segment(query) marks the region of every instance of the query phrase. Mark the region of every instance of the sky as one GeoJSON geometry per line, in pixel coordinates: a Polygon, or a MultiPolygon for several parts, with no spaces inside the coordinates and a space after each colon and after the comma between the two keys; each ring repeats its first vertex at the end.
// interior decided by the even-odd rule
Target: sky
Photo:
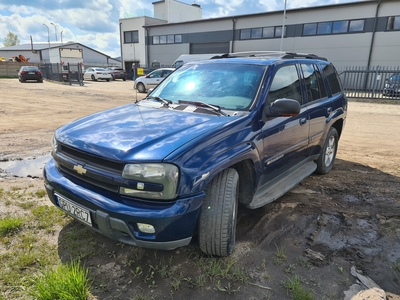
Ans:
{"type": "MultiPolygon", "coordinates": [[[[50,36],[50,42],[61,41],[62,36],[62,42],[75,41],[112,57],[120,57],[119,19],[144,16],[153,17],[153,3],[159,0],[44,0],[0,0],[0,48],[4,46],[3,41],[9,31],[18,36],[21,44],[30,43],[31,37],[34,43],[47,42],[50,36]]],[[[180,2],[191,4],[195,3],[201,6],[203,19],[275,11],[283,11],[285,0],[180,0],[180,2]]],[[[286,0],[286,9],[290,9],[358,1],[360,0],[286,0]]]]}

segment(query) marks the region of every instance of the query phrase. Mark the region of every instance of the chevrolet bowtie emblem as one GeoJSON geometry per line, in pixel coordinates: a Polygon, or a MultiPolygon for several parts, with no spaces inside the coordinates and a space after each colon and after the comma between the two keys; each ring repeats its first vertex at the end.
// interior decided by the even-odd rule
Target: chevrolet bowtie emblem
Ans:
{"type": "Polygon", "coordinates": [[[83,175],[81,174],[85,174],[87,170],[82,166],[78,164],[79,165],[74,165],[73,169],[76,171],[78,172],[76,173],[83,175]]]}

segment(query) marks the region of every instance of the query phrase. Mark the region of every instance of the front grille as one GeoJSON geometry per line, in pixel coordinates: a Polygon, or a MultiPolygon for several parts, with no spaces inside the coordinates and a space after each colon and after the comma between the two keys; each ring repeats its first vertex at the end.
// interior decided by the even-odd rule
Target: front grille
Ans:
{"type": "Polygon", "coordinates": [[[91,163],[102,168],[106,168],[107,169],[112,170],[121,174],[124,168],[125,164],[123,163],[116,162],[101,158],[94,156],[60,144],[58,150],[58,152],[68,157],[71,157],[77,160],[91,163]]]}
{"type": "Polygon", "coordinates": [[[115,176],[121,177],[125,164],[94,156],[61,144],[59,144],[58,147],[57,152],[54,158],[58,163],[59,170],[70,177],[75,178],[106,190],[118,193],[119,191],[119,186],[112,183],[115,176]],[[73,167],[79,164],[83,166],[86,170],[86,174],[79,174],[73,167]]]}
{"type": "Polygon", "coordinates": [[[60,171],[64,173],[69,175],[74,178],[79,178],[79,179],[88,183],[107,190],[117,193],[119,192],[119,186],[118,186],[108,183],[98,180],[84,176],[79,176],[76,172],[69,169],[62,165],[60,165],[60,171]]]}

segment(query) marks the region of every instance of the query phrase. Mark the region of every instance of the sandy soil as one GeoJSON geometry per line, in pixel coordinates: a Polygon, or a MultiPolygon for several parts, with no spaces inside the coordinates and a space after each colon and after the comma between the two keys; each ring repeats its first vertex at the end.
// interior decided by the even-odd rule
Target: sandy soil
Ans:
{"type": "MultiPolygon", "coordinates": [[[[273,203],[257,210],[243,210],[239,212],[237,246],[233,255],[247,271],[251,283],[240,284],[241,289],[233,293],[218,293],[218,299],[291,299],[280,282],[295,274],[301,277],[306,285],[313,291],[316,299],[345,299],[345,292],[358,280],[349,272],[353,266],[362,274],[369,277],[392,297],[400,292],[400,105],[394,104],[350,101],[347,122],[339,144],[339,149],[335,166],[329,174],[324,176],[311,176],[290,192],[273,203]],[[277,264],[276,254],[283,246],[287,257],[283,265],[277,264]]],[[[54,130],[61,125],[88,114],[131,102],[144,96],[133,91],[133,81],[97,82],[85,82],[84,86],[75,85],[71,86],[48,82],[20,84],[16,79],[4,80],[0,81],[0,161],[36,157],[49,154],[51,138],[54,130]]],[[[116,255],[112,258],[108,255],[88,259],[89,265],[102,266],[93,271],[100,277],[103,271],[110,279],[107,287],[93,292],[100,299],[131,299],[137,288],[135,278],[124,261],[131,247],[117,247],[114,242],[97,234],[96,238],[103,242],[108,252],[115,251],[116,255]]],[[[215,290],[211,288],[194,289],[185,285],[171,297],[169,286],[159,285],[157,289],[142,287],[143,292],[153,295],[148,299],[215,299],[215,290]]],[[[192,272],[184,267],[188,258],[183,248],[161,254],[173,258],[173,268],[182,272],[183,276],[192,272]]],[[[0,188],[7,190],[13,185],[21,184],[33,178],[11,177],[0,170],[0,188]]],[[[153,251],[145,251],[146,264],[156,256],[153,251]]],[[[68,256],[64,249],[59,255],[62,259],[68,256]]],[[[36,178],[35,184],[42,185],[41,178],[36,178]]],[[[54,239],[61,239],[65,228],[54,239]]]]}

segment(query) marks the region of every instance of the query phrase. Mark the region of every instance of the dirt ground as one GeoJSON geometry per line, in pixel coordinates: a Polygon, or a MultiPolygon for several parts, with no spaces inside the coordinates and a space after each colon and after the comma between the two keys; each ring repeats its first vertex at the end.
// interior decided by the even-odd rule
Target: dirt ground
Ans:
{"type": "MultiPolygon", "coordinates": [[[[354,100],[349,102],[348,118],[339,145],[336,163],[332,171],[324,176],[311,176],[291,191],[273,203],[256,210],[243,210],[239,212],[237,245],[233,256],[246,271],[248,278],[246,283],[234,282],[234,286],[215,292],[215,284],[207,284],[201,288],[194,289],[187,283],[171,295],[170,286],[161,284],[156,288],[150,285],[140,288],[149,299],[292,299],[281,282],[296,275],[301,277],[304,285],[313,291],[315,299],[345,299],[346,293],[357,280],[350,270],[354,266],[358,273],[371,278],[393,300],[400,292],[400,106],[393,100],[385,103],[359,102],[354,100]],[[277,255],[283,248],[287,257],[282,261],[277,255]]],[[[17,79],[0,79],[0,162],[39,157],[49,154],[53,131],[61,125],[91,113],[129,103],[144,96],[133,91],[133,81],[97,82],[85,82],[84,86],[75,85],[71,86],[48,82],[20,84],[17,79]]],[[[102,242],[109,255],[87,258],[86,265],[98,266],[92,271],[95,278],[104,275],[109,279],[106,289],[102,288],[94,289],[93,294],[99,299],[133,299],[139,283],[126,262],[131,246],[119,247],[114,242],[96,234],[95,238],[102,242]]],[[[196,272],[187,268],[190,259],[185,248],[195,247],[196,240],[193,245],[172,251],[159,251],[158,253],[170,259],[170,267],[184,276],[196,272]]],[[[41,187],[43,178],[14,177],[0,169],[0,187],[7,191],[11,186],[29,181],[41,187]]],[[[143,259],[147,265],[160,258],[152,250],[144,252],[143,259]]],[[[68,250],[59,249],[60,259],[66,259],[68,250]]],[[[63,228],[53,239],[61,239],[67,228],[63,228]]]]}

